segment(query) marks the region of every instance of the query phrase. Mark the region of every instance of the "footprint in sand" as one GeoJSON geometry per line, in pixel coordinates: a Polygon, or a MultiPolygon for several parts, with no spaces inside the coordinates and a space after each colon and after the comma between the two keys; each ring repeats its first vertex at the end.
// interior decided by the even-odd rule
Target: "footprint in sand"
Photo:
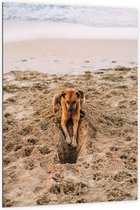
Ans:
{"type": "Polygon", "coordinates": [[[135,62],[129,62],[129,64],[133,65],[137,63],[135,62]]]}
{"type": "Polygon", "coordinates": [[[23,62],[27,62],[27,59],[22,59],[21,61],[23,62]]]}
{"type": "Polygon", "coordinates": [[[83,61],[86,63],[90,63],[90,61],[88,60],[83,61]]]}

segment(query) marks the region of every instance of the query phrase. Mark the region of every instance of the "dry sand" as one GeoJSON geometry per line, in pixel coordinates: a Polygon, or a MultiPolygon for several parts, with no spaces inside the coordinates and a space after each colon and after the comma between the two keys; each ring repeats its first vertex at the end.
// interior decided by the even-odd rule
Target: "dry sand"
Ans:
{"type": "MultiPolygon", "coordinates": [[[[3,82],[4,96],[3,109],[4,113],[3,138],[3,206],[19,206],[70,203],[75,203],[107,201],[133,200],[137,199],[137,66],[137,41],[133,40],[62,40],[37,40],[35,41],[29,41],[10,43],[4,43],[4,71],[3,82]],[[75,149],[67,145],[60,124],[61,110],[53,117],[51,103],[54,94],[59,93],[66,88],[76,88],[85,91],[86,102],[84,107],[85,115],[81,117],[78,135],[78,147],[75,149]]],[[[69,131],[71,134],[71,125],[69,125],[69,131]]]]}
{"type": "Polygon", "coordinates": [[[127,68],[123,67],[114,69],[104,69],[91,73],[88,71],[80,75],[66,75],[60,76],[41,73],[33,71],[13,71],[4,74],[4,111],[3,168],[3,206],[19,206],[70,203],[75,203],[104,201],[137,200],[137,68],[127,68]],[[60,125],[60,120],[61,110],[53,117],[51,103],[54,94],[68,87],[74,87],[83,90],[86,96],[86,102],[84,108],[85,116],[81,118],[78,137],[78,147],[74,149],[67,145],[62,131],[60,125]]]}

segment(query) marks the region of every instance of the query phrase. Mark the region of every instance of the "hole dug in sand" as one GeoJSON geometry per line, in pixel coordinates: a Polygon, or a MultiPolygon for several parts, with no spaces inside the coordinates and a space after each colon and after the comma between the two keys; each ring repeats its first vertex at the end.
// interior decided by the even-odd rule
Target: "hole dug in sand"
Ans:
{"type": "MultiPolygon", "coordinates": [[[[62,139],[58,147],[58,154],[59,160],[61,164],[65,164],[67,163],[72,164],[76,163],[77,159],[78,151],[77,153],[78,149],[77,147],[75,148],[74,148],[70,145],[68,145],[65,139],[65,137],[63,138],[62,139]]],[[[68,131],[70,135],[71,139],[72,137],[72,133],[73,123],[70,119],[67,124],[68,131]]]]}
{"type": "Polygon", "coordinates": [[[77,148],[73,148],[72,146],[66,144],[68,143],[64,142],[59,146],[58,153],[59,160],[61,164],[65,164],[67,163],[72,164],[76,163],[78,154],[77,155],[78,151],[77,153],[77,148]]]}
{"type": "MultiPolygon", "coordinates": [[[[90,124],[89,122],[87,127],[87,119],[81,119],[79,123],[78,133],[77,142],[78,144],[76,148],[75,148],[70,145],[68,145],[66,141],[64,135],[59,142],[58,149],[58,155],[60,163],[63,164],[69,163],[70,164],[75,164],[82,155],[84,151],[84,154],[87,150],[87,148],[91,142],[89,140],[89,135],[93,134],[92,137],[92,141],[96,134],[96,129],[93,129],[90,124]],[[89,129],[90,127],[90,132],[92,133],[89,133],[89,129]]],[[[68,131],[70,135],[71,139],[72,137],[72,131],[73,125],[72,121],[69,121],[67,127],[68,127],[68,131]]]]}

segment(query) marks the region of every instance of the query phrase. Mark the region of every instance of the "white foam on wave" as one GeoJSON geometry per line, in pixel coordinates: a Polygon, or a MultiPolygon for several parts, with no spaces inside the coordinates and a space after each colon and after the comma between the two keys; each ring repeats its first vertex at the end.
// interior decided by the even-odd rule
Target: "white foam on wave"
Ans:
{"type": "Polygon", "coordinates": [[[49,21],[54,22],[75,23],[88,26],[97,27],[137,27],[138,23],[138,12],[136,9],[130,8],[119,8],[101,7],[77,6],[67,5],[45,4],[17,3],[13,3],[9,2],[11,3],[4,3],[3,6],[3,16],[4,20],[15,20],[20,21],[18,20],[27,21],[43,21],[47,22],[49,21]]]}

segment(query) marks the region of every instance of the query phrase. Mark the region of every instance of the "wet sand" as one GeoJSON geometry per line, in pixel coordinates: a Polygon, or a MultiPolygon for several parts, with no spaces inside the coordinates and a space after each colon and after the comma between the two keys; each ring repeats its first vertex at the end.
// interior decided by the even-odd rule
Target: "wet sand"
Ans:
{"type": "Polygon", "coordinates": [[[131,67],[135,67],[137,64],[137,40],[122,40],[106,40],[84,39],[42,39],[37,40],[33,40],[12,42],[8,42],[4,43],[4,50],[3,48],[4,56],[4,63],[3,61],[4,73],[13,70],[24,71],[28,70],[31,71],[35,70],[40,72],[53,74],[57,73],[64,74],[75,74],[82,73],[86,71],[94,71],[100,68],[112,68],[120,66],[131,67]]]}

